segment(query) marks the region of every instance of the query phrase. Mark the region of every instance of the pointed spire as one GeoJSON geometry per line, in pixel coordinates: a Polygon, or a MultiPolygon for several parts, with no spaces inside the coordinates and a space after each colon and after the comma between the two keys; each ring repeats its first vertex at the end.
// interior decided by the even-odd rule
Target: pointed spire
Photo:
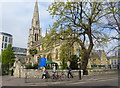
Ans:
{"type": "Polygon", "coordinates": [[[46,37],[48,32],[46,28],[46,35],[45,35],[46,37]]]}
{"type": "Polygon", "coordinates": [[[35,7],[34,8],[34,12],[32,20],[32,26],[39,28],[39,17],[38,4],[38,0],[36,0],[35,7]]]}

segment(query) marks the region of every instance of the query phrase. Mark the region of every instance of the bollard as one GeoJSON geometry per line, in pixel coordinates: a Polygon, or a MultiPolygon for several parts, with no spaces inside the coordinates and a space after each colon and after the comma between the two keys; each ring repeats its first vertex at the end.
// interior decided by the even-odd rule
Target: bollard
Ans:
{"type": "Polygon", "coordinates": [[[25,83],[27,83],[27,73],[25,73],[25,83]]]}
{"type": "Polygon", "coordinates": [[[79,80],[81,80],[81,70],[79,70],[79,80]]]}

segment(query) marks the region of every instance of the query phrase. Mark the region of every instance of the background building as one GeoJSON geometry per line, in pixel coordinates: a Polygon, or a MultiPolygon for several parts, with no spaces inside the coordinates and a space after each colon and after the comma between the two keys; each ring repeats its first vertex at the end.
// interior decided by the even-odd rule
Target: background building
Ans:
{"type": "Polygon", "coordinates": [[[115,68],[117,68],[115,69],[120,68],[120,58],[116,56],[107,57],[109,58],[109,64],[111,69],[115,68]]]}
{"type": "Polygon", "coordinates": [[[12,35],[4,32],[0,32],[0,55],[2,51],[7,48],[8,44],[11,44],[12,45],[13,38],[12,35]]]}
{"type": "Polygon", "coordinates": [[[97,68],[102,67],[106,67],[107,68],[109,64],[109,61],[106,54],[104,50],[94,50],[91,54],[88,64],[88,66],[89,68],[94,67],[96,68],[97,66],[97,68]]]}
{"type": "Polygon", "coordinates": [[[12,47],[12,49],[15,55],[15,57],[18,56],[26,56],[27,52],[27,49],[25,48],[16,47],[12,47]]]}

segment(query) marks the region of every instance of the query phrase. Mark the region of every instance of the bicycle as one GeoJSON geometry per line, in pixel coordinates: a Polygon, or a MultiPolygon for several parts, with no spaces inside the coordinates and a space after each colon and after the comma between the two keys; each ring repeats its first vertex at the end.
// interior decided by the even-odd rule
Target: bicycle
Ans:
{"type": "Polygon", "coordinates": [[[61,75],[58,74],[58,71],[57,74],[53,73],[51,79],[53,81],[58,81],[56,80],[61,81],[66,79],[66,73],[65,75],[62,71],[61,75]]]}
{"type": "Polygon", "coordinates": [[[67,78],[66,73],[65,75],[63,71],[62,70],[60,77],[61,82],[62,81],[66,79],[67,78]]]}
{"type": "Polygon", "coordinates": [[[59,77],[58,78],[58,74],[57,76],[55,72],[54,72],[51,77],[52,82],[53,81],[57,81],[59,77]]]}

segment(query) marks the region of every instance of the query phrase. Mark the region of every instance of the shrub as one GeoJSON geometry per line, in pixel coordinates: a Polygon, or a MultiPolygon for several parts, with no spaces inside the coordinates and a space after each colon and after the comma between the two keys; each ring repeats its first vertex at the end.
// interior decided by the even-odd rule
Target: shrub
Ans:
{"type": "Polygon", "coordinates": [[[26,69],[32,69],[32,65],[26,65],[26,69]]]}
{"type": "Polygon", "coordinates": [[[33,69],[38,69],[38,64],[34,64],[33,67],[33,69]]]}
{"type": "Polygon", "coordinates": [[[29,52],[33,57],[36,53],[37,55],[37,50],[35,49],[31,49],[30,48],[29,52]]]}
{"type": "Polygon", "coordinates": [[[34,64],[33,66],[31,65],[26,65],[26,69],[38,69],[38,64],[34,64]]]}
{"type": "Polygon", "coordinates": [[[78,66],[77,61],[78,63],[78,57],[75,55],[71,55],[70,60],[71,58],[70,62],[70,65],[71,69],[76,70],[78,70],[78,66]]]}

